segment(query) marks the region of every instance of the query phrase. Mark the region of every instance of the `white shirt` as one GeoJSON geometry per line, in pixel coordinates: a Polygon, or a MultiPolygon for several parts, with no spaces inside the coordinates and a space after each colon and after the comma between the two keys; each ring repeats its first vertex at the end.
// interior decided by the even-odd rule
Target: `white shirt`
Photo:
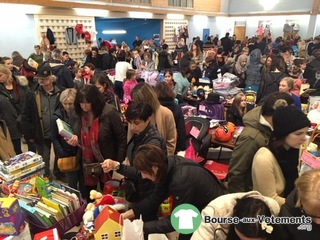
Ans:
{"type": "Polygon", "coordinates": [[[123,82],[126,77],[126,73],[128,69],[132,69],[132,64],[131,66],[128,62],[122,61],[118,62],[117,62],[115,66],[115,81],[119,81],[123,82]]]}

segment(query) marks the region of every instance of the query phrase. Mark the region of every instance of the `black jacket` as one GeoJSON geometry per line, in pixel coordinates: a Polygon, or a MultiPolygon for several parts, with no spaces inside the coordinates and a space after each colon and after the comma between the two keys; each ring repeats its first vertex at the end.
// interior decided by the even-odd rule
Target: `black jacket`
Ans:
{"type": "Polygon", "coordinates": [[[69,123],[69,118],[66,111],[65,111],[63,107],[60,107],[54,112],[51,123],[51,138],[54,149],[55,154],[57,158],[69,157],[70,156],[75,156],[77,148],[70,145],[66,142],[62,136],[58,133],[58,129],[56,121],[59,118],[64,121],[68,123],[69,123]]]}
{"type": "MultiPolygon", "coordinates": [[[[25,101],[21,114],[21,120],[22,132],[26,140],[34,139],[36,143],[40,144],[43,143],[44,137],[44,133],[41,121],[43,120],[42,116],[39,116],[38,105],[41,106],[41,102],[37,104],[37,95],[40,94],[40,89],[41,87],[37,84],[35,88],[35,92],[31,91],[26,94],[25,101]]],[[[58,109],[61,105],[59,98],[61,90],[58,86],[54,84],[54,92],[49,96],[51,97],[55,96],[56,98],[54,109],[58,109]]],[[[51,124],[51,120],[50,122],[49,124],[51,124]]]]}
{"type": "Polygon", "coordinates": [[[307,63],[306,68],[303,74],[303,77],[307,79],[307,83],[311,84],[310,85],[310,88],[314,88],[318,91],[316,91],[310,94],[313,95],[319,95],[320,89],[320,81],[316,81],[316,77],[315,79],[316,73],[319,69],[320,71],[320,57],[317,58],[307,63]]]}
{"type": "Polygon", "coordinates": [[[173,101],[160,101],[161,105],[166,107],[170,109],[172,112],[174,116],[176,126],[177,130],[177,135],[176,152],[183,151],[186,149],[186,143],[187,139],[186,137],[185,122],[183,114],[180,106],[178,105],[173,101]]]}
{"type": "Polygon", "coordinates": [[[171,68],[173,65],[172,59],[170,54],[166,51],[164,50],[160,52],[158,58],[159,59],[158,68],[157,68],[159,72],[163,70],[167,70],[171,69],[171,68]]]}
{"type": "Polygon", "coordinates": [[[52,69],[52,72],[56,77],[55,83],[59,85],[62,88],[73,88],[74,84],[72,74],[70,70],[67,65],[63,64],[61,61],[57,60],[50,60],[49,64],[52,69]]]}
{"type": "MultiPolygon", "coordinates": [[[[115,108],[111,104],[106,103],[104,109],[99,117],[100,127],[98,139],[99,147],[101,153],[104,158],[105,159],[109,158],[119,162],[123,162],[125,158],[126,154],[126,134],[119,114],[115,108]]],[[[81,116],[78,116],[74,111],[70,116],[70,124],[74,132],[78,137],[79,141],[81,141],[81,131],[82,121],[81,116]]],[[[82,152],[79,147],[77,153],[77,157],[81,163],[82,161],[82,152]]]]}
{"type": "MultiPolygon", "coordinates": [[[[311,224],[312,228],[312,231],[303,230],[299,230],[298,227],[302,224],[283,224],[279,225],[280,229],[279,233],[280,232],[283,236],[281,238],[281,239],[286,240],[300,240],[302,239],[315,240],[319,239],[320,233],[320,225],[316,224],[313,221],[311,224]]],[[[283,205],[282,206],[280,210],[279,217],[301,217],[305,216],[302,213],[300,208],[295,207],[296,201],[297,203],[298,195],[297,190],[295,189],[287,196],[285,204],[283,205]]]]}
{"type": "Polygon", "coordinates": [[[240,114],[238,110],[235,106],[231,106],[227,109],[226,116],[226,121],[234,123],[237,126],[243,126],[242,116],[240,114]]]}
{"type": "MultiPolygon", "coordinates": [[[[161,182],[157,183],[153,192],[150,196],[132,206],[136,217],[139,218],[140,214],[144,214],[157,209],[164,200],[171,195],[173,200],[172,209],[173,209],[179,205],[186,203],[194,205],[200,211],[211,201],[217,197],[223,195],[222,189],[211,173],[195,163],[182,157],[176,155],[174,156],[167,157],[168,162],[167,169],[167,175],[161,182]],[[191,165],[180,165],[185,162],[194,163],[191,165]]],[[[160,220],[145,222],[143,228],[145,234],[152,233],[166,233],[174,231],[174,229],[170,221],[170,215],[160,220]]]]}

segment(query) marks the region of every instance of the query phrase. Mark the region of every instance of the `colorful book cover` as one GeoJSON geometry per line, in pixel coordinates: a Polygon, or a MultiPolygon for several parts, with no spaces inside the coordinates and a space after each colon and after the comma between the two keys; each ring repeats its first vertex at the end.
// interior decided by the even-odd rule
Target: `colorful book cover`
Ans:
{"type": "Polygon", "coordinates": [[[50,198],[51,196],[50,183],[48,179],[45,179],[41,177],[37,177],[35,180],[35,183],[38,194],[42,197],[50,198]]]}
{"type": "Polygon", "coordinates": [[[17,172],[13,174],[11,173],[4,173],[0,171],[0,178],[8,182],[11,181],[21,178],[28,174],[37,170],[39,170],[45,167],[45,163],[43,162],[40,163],[30,167],[25,168],[20,171],[17,172]]]}
{"type": "MultiPolygon", "coordinates": [[[[69,139],[71,139],[74,134],[74,133],[71,126],[69,124],[62,120],[58,118],[56,121],[58,129],[59,134],[63,137],[69,139]]],[[[80,143],[78,143],[78,147],[81,147],[80,143]]]]}
{"type": "Polygon", "coordinates": [[[4,161],[0,161],[0,169],[5,173],[10,173],[22,168],[26,167],[31,164],[42,162],[42,156],[30,151],[23,153],[15,156],[9,159],[4,161]]]}

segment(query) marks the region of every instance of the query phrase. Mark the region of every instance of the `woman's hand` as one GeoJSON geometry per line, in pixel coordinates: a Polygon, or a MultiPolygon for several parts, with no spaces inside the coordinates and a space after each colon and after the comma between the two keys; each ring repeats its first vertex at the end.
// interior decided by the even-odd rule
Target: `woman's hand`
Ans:
{"type": "Polygon", "coordinates": [[[78,145],[78,136],[77,135],[73,135],[71,139],[65,139],[69,145],[74,146],[74,147],[78,145]]]}
{"type": "Polygon", "coordinates": [[[134,213],[132,209],[129,210],[125,212],[126,213],[121,214],[124,220],[125,219],[131,219],[135,217],[134,213]]]}
{"type": "Polygon", "coordinates": [[[101,166],[104,172],[108,172],[114,170],[116,170],[119,164],[120,163],[111,159],[105,159],[107,160],[103,160],[105,161],[101,163],[101,166]]]}

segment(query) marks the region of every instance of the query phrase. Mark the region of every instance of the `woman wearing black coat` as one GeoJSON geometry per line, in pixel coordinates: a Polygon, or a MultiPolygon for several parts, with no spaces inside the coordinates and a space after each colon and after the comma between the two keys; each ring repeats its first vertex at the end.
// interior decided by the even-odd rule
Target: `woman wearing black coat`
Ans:
{"type": "MultiPolygon", "coordinates": [[[[160,148],[153,145],[146,144],[139,147],[139,148],[134,160],[134,167],[141,172],[142,178],[148,179],[156,183],[155,189],[150,196],[132,206],[132,209],[123,214],[124,219],[135,217],[139,218],[140,214],[148,214],[148,212],[158,208],[163,201],[171,195],[173,200],[172,209],[175,209],[178,205],[187,203],[193,205],[200,211],[211,201],[217,197],[224,194],[223,189],[214,175],[205,169],[200,165],[192,161],[176,155],[167,157],[160,148]]],[[[159,220],[144,222],[143,230],[145,234],[158,233],[167,233],[175,231],[170,221],[170,215],[159,220]]],[[[191,238],[191,234],[180,234],[179,237],[180,240],[191,238]]]]}

